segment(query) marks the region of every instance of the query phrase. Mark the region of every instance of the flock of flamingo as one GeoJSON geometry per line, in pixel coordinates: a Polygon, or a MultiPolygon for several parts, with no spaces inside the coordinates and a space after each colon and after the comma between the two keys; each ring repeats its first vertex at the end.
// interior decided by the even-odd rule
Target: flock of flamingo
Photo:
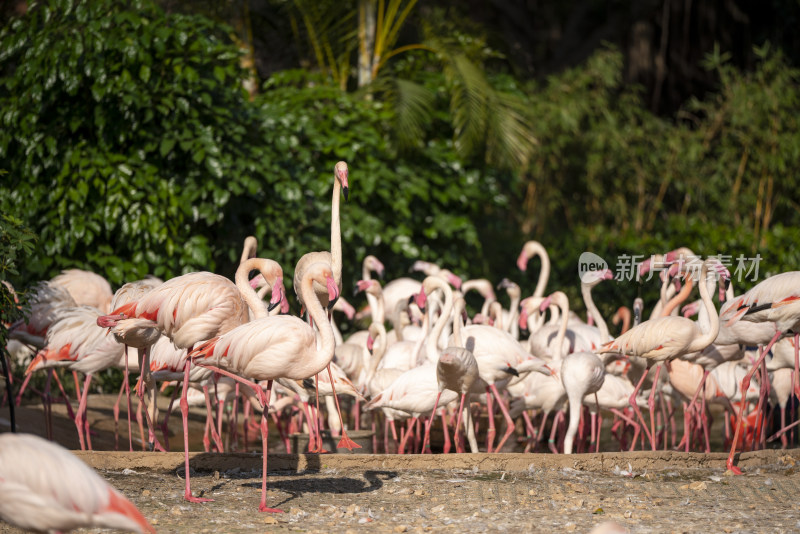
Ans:
{"type": "MultiPolygon", "coordinates": [[[[686,248],[650,257],[638,270],[659,272],[661,296],[645,321],[642,299],[618,310],[612,322],[623,326],[615,339],[592,298],[592,288],[614,276],[608,269],[581,275],[581,292],[588,316],[585,322],[574,312],[562,290],[545,295],[551,262],[543,245],[531,240],[523,246],[516,265],[524,272],[534,256],[542,263],[534,293],[523,300],[519,285],[505,278],[499,285],[511,300],[505,309],[488,279],[463,280],[437,264],[419,261],[413,268],[426,274],[423,281],[403,277],[382,285],[384,266],[375,256],[366,256],[356,292],[365,292],[372,324],[343,340],[332,312],[339,309],[351,320],[355,311],[340,295],[342,288],[342,252],[339,219],[340,196],[348,196],[348,166],[340,161],[334,168],[330,251],[307,253],[295,265],[293,286],[307,320],[290,315],[281,265],[256,255],[257,240],[247,237],[235,281],[211,272],[191,273],[162,282],[154,277],[127,283],[113,294],[107,281],[93,273],[73,269],[37,286],[28,319],[10,326],[12,364],[27,365],[16,403],[34,371],[47,370],[46,392],[55,381],[74,421],[82,448],[92,448],[86,409],[93,374],[118,365],[125,371],[124,389],[128,387],[128,373],[140,374],[135,388],[147,425],[146,445],[152,450],[168,450],[167,413],[161,424],[163,443],[157,438],[159,382],[176,384],[171,401],[180,393],[185,459],[185,499],[194,503],[209,500],[193,496],[190,487],[188,413],[192,402],[207,407],[205,450],[223,451],[223,421],[227,402],[228,442],[237,446],[242,429],[246,448],[252,410],[260,411],[263,463],[260,511],[279,512],[266,504],[268,421],[273,420],[288,452],[290,434],[303,431],[309,435],[308,452],[323,453],[323,427],[341,438],[337,447],[356,448],[347,430],[372,429],[374,452],[431,452],[430,429],[441,421],[443,452],[496,452],[521,446],[528,452],[546,444],[552,452],[599,451],[603,414],[614,417],[610,432],[622,449],[648,448],[710,451],[710,403],[725,409],[724,440],[731,447],[727,465],[733,473],[736,448],[765,448],[769,421],[779,413],[782,430],[769,439],[781,438],[784,448],[793,425],[785,422],[790,395],[800,396],[797,337],[800,330],[800,271],[769,277],[744,294],[735,295],[729,271],[714,256],[703,260],[686,248]],[[80,398],[73,408],[55,368],[72,371],[80,398]],[[485,299],[479,313],[468,315],[465,295],[474,289],[485,299]],[[678,443],[674,414],[681,403],[684,418],[682,439],[678,443]],[[337,394],[353,397],[342,414],[337,394]],[[681,308],[697,287],[700,299],[681,308]],[[86,375],[82,387],[75,372],[86,375]],[[494,422],[498,410],[504,422],[494,422]]],[[[4,461],[14,446],[53,455],[46,440],[13,441],[5,434],[0,439],[0,485],[24,475],[23,461],[4,461]]],[[[111,488],[89,505],[113,511],[111,527],[131,508],[111,488]]],[[[142,531],[152,528],[141,517],[126,519],[125,528],[142,531]]],[[[8,511],[6,499],[0,497],[0,516],[8,511]]],[[[68,462],[51,470],[78,469],[68,462]]]]}

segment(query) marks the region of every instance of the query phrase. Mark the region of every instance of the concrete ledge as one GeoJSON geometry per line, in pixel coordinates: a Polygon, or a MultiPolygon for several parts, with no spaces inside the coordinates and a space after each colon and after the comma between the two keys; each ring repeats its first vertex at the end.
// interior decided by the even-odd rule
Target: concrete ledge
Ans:
{"type": "MultiPolygon", "coordinates": [[[[386,469],[393,470],[477,469],[481,471],[526,471],[530,469],[555,469],[570,468],[585,471],[610,471],[616,466],[627,469],[629,463],[633,470],[725,469],[726,453],[687,453],[668,451],[638,451],[609,453],[562,455],[536,453],[528,454],[515,453],[426,455],[270,454],[268,460],[269,471],[314,472],[327,469],[348,470],[386,469]]],[[[73,451],[76,456],[95,469],[120,471],[126,468],[141,471],[169,472],[183,467],[184,457],[180,452],[162,453],[90,451],[73,451]]],[[[190,453],[190,467],[198,471],[261,470],[262,460],[260,453],[190,453]]],[[[800,449],[746,452],[739,454],[737,464],[741,469],[753,469],[763,466],[800,462],[800,449]]]]}

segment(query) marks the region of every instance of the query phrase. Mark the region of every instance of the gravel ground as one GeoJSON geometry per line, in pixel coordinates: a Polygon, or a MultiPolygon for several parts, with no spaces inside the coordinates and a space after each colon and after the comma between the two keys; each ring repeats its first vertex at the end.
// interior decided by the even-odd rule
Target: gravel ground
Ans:
{"type": "MultiPolygon", "coordinates": [[[[304,455],[270,454],[268,506],[284,509],[285,514],[260,514],[261,454],[248,453],[192,453],[192,487],[195,494],[215,499],[213,503],[191,504],[183,500],[183,453],[109,452],[75,452],[137,505],[159,532],[338,532],[342,534],[365,532],[589,532],[594,526],[611,520],[632,532],[800,532],[800,459],[800,448],[787,451],[769,450],[742,454],[738,462],[744,476],[725,476],[725,453],[642,452],[565,455],[540,454],[384,455],[353,454],[304,455]]],[[[113,448],[113,426],[109,398],[93,398],[93,440],[98,448],[113,448]]],[[[76,448],[74,425],[62,415],[64,409],[55,407],[54,435],[68,448],[76,448]]],[[[22,430],[43,434],[42,415],[37,405],[20,408],[17,418],[22,430]]],[[[199,440],[203,419],[198,411],[190,421],[195,429],[192,450],[202,447],[199,440]]],[[[7,430],[7,410],[0,407],[0,431],[7,430]]],[[[0,533],[21,532],[0,521],[0,533]]],[[[128,446],[124,423],[120,447],[128,446]]],[[[170,440],[180,447],[179,435],[170,440]]]]}
{"type": "MultiPolygon", "coordinates": [[[[182,455],[174,453],[76,453],[131,499],[160,532],[345,532],[587,532],[600,522],[613,521],[634,532],[797,532],[800,528],[800,475],[794,465],[800,458],[800,450],[750,453],[741,457],[744,476],[725,476],[723,454],[642,453],[588,454],[568,457],[544,454],[410,455],[404,458],[381,455],[270,455],[268,506],[283,508],[284,514],[262,514],[257,511],[260,494],[260,456],[249,454],[194,454],[192,461],[194,493],[215,499],[209,504],[190,504],[182,501],[182,455]]],[[[0,532],[20,532],[1,522],[0,532]]]]}

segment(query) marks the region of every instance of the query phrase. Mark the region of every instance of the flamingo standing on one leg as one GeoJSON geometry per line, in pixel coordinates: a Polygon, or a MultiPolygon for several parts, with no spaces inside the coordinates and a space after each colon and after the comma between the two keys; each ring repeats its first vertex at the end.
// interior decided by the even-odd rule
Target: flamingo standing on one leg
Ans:
{"type": "Polygon", "coordinates": [[[156,533],[154,529],[134,505],[123,495],[111,486],[94,471],[64,448],[34,435],[7,433],[0,435],[0,518],[25,530],[46,531],[67,531],[79,528],[109,528],[144,533],[156,533]]]}
{"type": "Polygon", "coordinates": [[[272,380],[279,378],[304,379],[313,376],[329,365],[334,355],[334,343],[333,332],[313,284],[320,284],[327,287],[326,300],[331,308],[340,294],[332,271],[328,262],[318,262],[307,266],[303,278],[298,287],[310,317],[316,324],[320,334],[320,345],[318,349],[315,330],[299,318],[291,316],[280,316],[261,318],[233,329],[198,346],[189,353],[189,357],[198,364],[211,368],[252,387],[264,406],[261,423],[263,464],[262,493],[259,511],[282,512],[266,507],[266,488],[268,445],[267,412],[269,396],[258,386],[240,377],[249,377],[258,381],[267,380],[269,392],[272,380]]]}

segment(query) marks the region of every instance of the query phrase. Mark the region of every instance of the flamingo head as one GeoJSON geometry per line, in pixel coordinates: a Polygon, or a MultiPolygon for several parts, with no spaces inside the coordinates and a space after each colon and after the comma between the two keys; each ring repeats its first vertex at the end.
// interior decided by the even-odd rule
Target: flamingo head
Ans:
{"type": "Polygon", "coordinates": [[[101,316],[97,318],[96,322],[97,326],[104,328],[111,328],[116,326],[119,321],[124,319],[127,317],[121,313],[120,314],[112,315],[101,316]]]}
{"type": "Polygon", "coordinates": [[[651,257],[644,259],[639,265],[638,272],[639,278],[643,277],[646,274],[651,270],[653,258],[651,257]]]}
{"type": "Polygon", "coordinates": [[[690,318],[698,313],[701,301],[695,301],[684,306],[681,311],[683,316],[686,318],[690,318]]]}
{"type": "Polygon", "coordinates": [[[460,290],[462,285],[462,279],[447,269],[441,269],[439,273],[439,277],[445,278],[445,281],[454,287],[458,290],[460,290]]]}
{"type": "Polygon", "coordinates": [[[343,161],[339,161],[335,166],[335,175],[341,186],[344,197],[346,203],[348,199],[349,189],[348,179],[349,171],[347,164],[343,161]]]}
{"type": "Polygon", "coordinates": [[[337,301],[336,310],[343,312],[346,316],[348,320],[352,320],[355,315],[356,311],[354,307],[348,302],[341,298],[337,301]]]}
{"type": "Polygon", "coordinates": [[[328,292],[329,303],[328,304],[328,309],[331,310],[339,297],[339,289],[337,285],[332,276],[326,274],[326,285],[328,292]]]}
{"type": "Polygon", "coordinates": [[[362,291],[367,291],[370,287],[372,284],[372,280],[359,280],[356,284],[354,292],[354,295],[362,291]]]}
{"type": "Polygon", "coordinates": [[[366,259],[367,268],[371,271],[375,272],[381,280],[384,278],[385,267],[384,267],[383,263],[374,256],[370,255],[366,259]]]}
{"type": "Polygon", "coordinates": [[[276,306],[281,305],[281,313],[288,313],[289,309],[289,305],[286,296],[282,278],[278,278],[272,288],[270,301],[267,310],[272,311],[276,306]]]}
{"type": "Polygon", "coordinates": [[[520,253],[516,262],[517,265],[521,271],[526,271],[529,257],[524,248],[520,253]]]}
{"type": "Polygon", "coordinates": [[[519,313],[519,326],[520,330],[527,330],[527,326],[529,313],[526,306],[522,306],[519,313]]]}
{"type": "Polygon", "coordinates": [[[417,294],[412,296],[414,302],[418,306],[420,310],[424,312],[427,300],[427,297],[423,289],[417,294]]]}

